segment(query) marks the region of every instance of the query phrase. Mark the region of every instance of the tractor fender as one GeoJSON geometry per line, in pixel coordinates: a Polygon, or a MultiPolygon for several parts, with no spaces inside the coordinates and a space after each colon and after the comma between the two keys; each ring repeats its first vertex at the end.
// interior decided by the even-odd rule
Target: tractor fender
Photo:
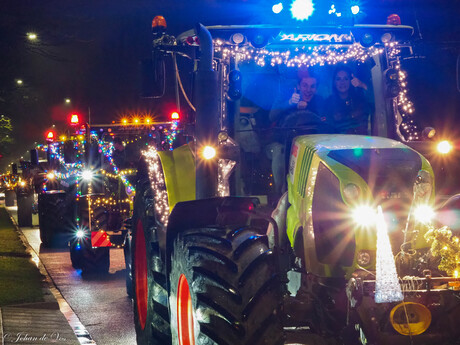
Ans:
{"type": "Polygon", "coordinates": [[[174,241],[178,234],[189,229],[220,225],[225,226],[234,224],[237,225],[248,224],[251,217],[250,213],[260,201],[256,198],[244,197],[215,197],[213,198],[178,202],[173,209],[169,217],[166,234],[166,246],[165,250],[166,258],[166,270],[168,275],[171,267],[170,260],[174,241]]]}

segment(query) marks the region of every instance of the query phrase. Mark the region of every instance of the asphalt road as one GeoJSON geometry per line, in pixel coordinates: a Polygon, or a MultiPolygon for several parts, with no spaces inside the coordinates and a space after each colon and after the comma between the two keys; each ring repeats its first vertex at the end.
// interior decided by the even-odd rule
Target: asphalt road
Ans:
{"type": "MultiPolygon", "coordinates": [[[[133,320],[132,302],[127,296],[125,286],[125,268],[123,250],[118,248],[110,251],[110,269],[107,275],[82,276],[80,272],[74,269],[71,264],[69,250],[65,248],[51,249],[40,248],[39,227],[21,229],[30,244],[39,255],[41,260],[60,292],[91,336],[97,345],[127,345],[136,344],[133,320]]],[[[16,208],[8,208],[11,214],[16,218],[16,208]]],[[[34,214],[33,224],[38,224],[38,217],[34,214]]]]}

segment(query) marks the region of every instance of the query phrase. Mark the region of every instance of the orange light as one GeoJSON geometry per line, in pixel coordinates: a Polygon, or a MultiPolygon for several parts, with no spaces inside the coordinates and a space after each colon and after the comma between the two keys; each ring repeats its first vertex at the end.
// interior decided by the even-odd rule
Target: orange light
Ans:
{"type": "Polygon", "coordinates": [[[178,112],[175,112],[171,113],[171,119],[174,120],[179,120],[180,118],[180,114],[178,112]]]}
{"type": "Polygon", "coordinates": [[[165,18],[162,16],[156,16],[152,21],[152,28],[161,27],[162,27],[166,28],[167,26],[165,18]]]}
{"type": "Polygon", "coordinates": [[[71,114],[71,118],[70,121],[71,125],[78,125],[80,122],[79,115],[75,113],[73,114],[71,114]]]}
{"type": "Polygon", "coordinates": [[[133,122],[136,124],[139,124],[139,118],[134,118],[133,122]]]}
{"type": "Polygon", "coordinates": [[[125,125],[129,124],[128,123],[128,119],[124,118],[122,120],[122,124],[125,125]]]}
{"type": "Polygon", "coordinates": [[[387,18],[387,25],[401,25],[401,18],[396,14],[390,14],[387,18]]]}
{"type": "Polygon", "coordinates": [[[144,120],[144,121],[146,124],[150,124],[152,121],[152,119],[148,117],[147,116],[144,120]]]}

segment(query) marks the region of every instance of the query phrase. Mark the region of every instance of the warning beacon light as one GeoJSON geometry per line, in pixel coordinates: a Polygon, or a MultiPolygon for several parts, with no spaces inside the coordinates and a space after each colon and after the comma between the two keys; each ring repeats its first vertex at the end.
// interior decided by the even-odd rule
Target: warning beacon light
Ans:
{"type": "Polygon", "coordinates": [[[180,116],[179,112],[175,111],[171,113],[170,117],[172,121],[176,121],[180,120],[180,116]]]}
{"type": "Polygon", "coordinates": [[[78,114],[76,113],[72,113],[70,117],[70,124],[73,126],[78,126],[80,123],[80,118],[78,114]]]}
{"type": "Polygon", "coordinates": [[[50,130],[46,133],[46,139],[48,142],[52,142],[54,141],[56,137],[56,133],[54,131],[50,130]]]}
{"type": "Polygon", "coordinates": [[[152,21],[152,29],[160,27],[165,28],[167,27],[166,21],[164,17],[162,16],[155,16],[153,20],[152,21]]]}

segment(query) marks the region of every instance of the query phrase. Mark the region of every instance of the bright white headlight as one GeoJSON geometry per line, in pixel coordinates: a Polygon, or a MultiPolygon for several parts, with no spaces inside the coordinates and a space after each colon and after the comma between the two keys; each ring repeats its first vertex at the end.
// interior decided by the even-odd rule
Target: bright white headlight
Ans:
{"type": "Polygon", "coordinates": [[[81,175],[82,179],[86,181],[91,181],[91,180],[93,177],[93,173],[89,170],[84,170],[81,175]]]}
{"type": "Polygon", "coordinates": [[[434,218],[435,214],[435,213],[432,207],[428,205],[420,205],[415,208],[413,215],[414,213],[414,217],[418,222],[425,223],[429,223],[434,218]]]}
{"type": "Polygon", "coordinates": [[[78,230],[76,233],[76,237],[80,239],[84,237],[85,236],[85,232],[82,230],[78,230]]]}
{"type": "Polygon", "coordinates": [[[355,222],[359,225],[364,227],[368,227],[374,225],[376,221],[376,216],[377,214],[375,209],[371,207],[366,205],[362,205],[357,207],[352,210],[352,217],[355,222]]]}

